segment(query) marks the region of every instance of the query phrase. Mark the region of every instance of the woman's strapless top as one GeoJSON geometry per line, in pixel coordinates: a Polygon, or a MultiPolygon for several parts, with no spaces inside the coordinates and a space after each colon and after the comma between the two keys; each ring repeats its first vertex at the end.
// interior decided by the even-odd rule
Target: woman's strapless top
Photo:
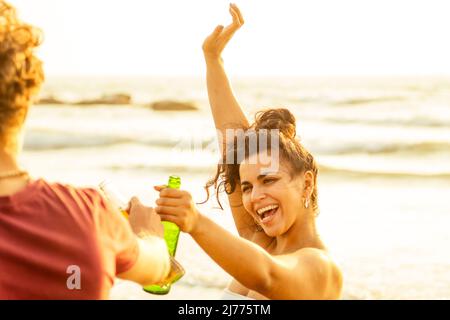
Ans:
{"type": "Polygon", "coordinates": [[[226,288],[223,292],[221,299],[222,300],[254,300],[254,299],[238,294],[227,289],[226,288]]]}

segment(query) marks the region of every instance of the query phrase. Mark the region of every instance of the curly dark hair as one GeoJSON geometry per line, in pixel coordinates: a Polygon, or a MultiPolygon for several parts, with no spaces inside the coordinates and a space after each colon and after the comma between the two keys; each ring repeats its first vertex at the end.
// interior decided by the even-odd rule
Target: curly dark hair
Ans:
{"type": "Polygon", "coordinates": [[[4,145],[8,142],[9,134],[21,127],[26,117],[32,98],[37,94],[44,79],[44,75],[42,67],[42,62],[35,56],[34,49],[41,44],[42,34],[40,30],[19,20],[14,7],[2,0],[0,0],[0,143],[4,145]]]}
{"type": "Polygon", "coordinates": [[[314,187],[311,197],[311,203],[314,214],[318,214],[318,198],[317,183],[318,167],[314,158],[311,154],[300,142],[296,135],[296,121],[294,116],[288,109],[282,108],[270,109],[261,111],[256,114],[255,121],[244,133],[244,143],[237,143],[238,138],[235,134],[233,141],[229,141],[224,150],[224,157],[218,165],[216,173],[214,177],[206,183],[205,187],[207,194],[206,203],[210,196],[209,188],[214,187],[217,200],[221,208],[222,208],[219,198],[219,192],[233,193],[240,182],[239,168],[243,159],[239,159],[239,154],[247,158],[255,152],[260,152],[261,139],[267,139],[264,144],[268,153],[272,149],[270,136],[259,135],[260,130],[278,130],[278,147],[280,158],[286,161],[290,168],[291,177],[307,171],[311,171],[314,177],[314,187]],[[252,139],[256,141],[257,149],[248,147],[252,144],[252,139]],[[225,159],[233,159],[231,164],[225,159]]]}

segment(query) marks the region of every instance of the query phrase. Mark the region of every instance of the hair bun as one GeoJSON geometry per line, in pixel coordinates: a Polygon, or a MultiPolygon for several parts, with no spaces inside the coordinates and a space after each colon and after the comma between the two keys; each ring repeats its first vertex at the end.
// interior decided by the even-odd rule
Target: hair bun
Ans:
{"type": "Polygon", "coordinates": [[[287,109],[283,108],[277,109],[272,109],[261,111],[256,114],[256,118],[254,126],[256,130],[261,129],[277,129],[287,137],[293,139],[296,135],[296,122],[295,118],[291,112],[287,109]]]}

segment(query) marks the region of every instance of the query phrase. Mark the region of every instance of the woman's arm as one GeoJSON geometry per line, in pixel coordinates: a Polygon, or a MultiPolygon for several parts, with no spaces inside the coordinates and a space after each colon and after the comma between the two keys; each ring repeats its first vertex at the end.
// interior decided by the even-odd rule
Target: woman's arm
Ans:
{"type": "Polygon", "coordinates": [[[221,26],[216,27],[212,34],[206,38],[203,44],[203,49],[207,71],[207,83],[208,95],[211,109],[216,128],[224,135],[227,128],[249,128],[249,123],[234,95],[223,65],[222,53],[225,47],[237,30],[243,25],[244,21],[238,8],[234,5],[230,3],[230,13],[234,21],[225,28],[221,26]]]}
{"type": "Polygon", "coordinates": [[[339,299],[342,281],[339,270],[327,255],[320,250],[312,248],[306,248],[286,255],[274,256],[252,242],[241,238],[236,237],[203,215],[199,215],[199,220],[190,234],[193,238],[211,258],[236,280],[248,289],[255,291],[270,299],[339,299]]]}
{"type": "Polygon", "coordinates": [[[248,121],[233,93],[229,80],[225,72],[223,60],[220,58],[206,58],[207,74],[206,78],[207,82],[208,95],[211,109],[216,129],[221,133],[221,138],[225,139],[226,129],[236,128],[243,129],[247,129],[249,125],[248,121]]]}
{"type": "MultiPolygon", "coordinates": [[[[225,28],[222,26],[218,26],[211,35],[206,38],[203,45],[203,50],[205,58],[207,71],[207,86],[210,105],[216,129],[218,130],[219,140],[219,147],[222,153],[225,153],[226,130],[235,128],[246,129],[249,127],[249,123],[242,109],[234,95],[231,85],[225,71],[223,61],[221,56],[224,49],[234,34],[244,23],[242,15],[236,5],[230,4],[230,13],[233,19],[232,23],[225,28]]],[[[255,223],[242,205],[242,194],[239,184],[233,193],[228,195],[229,202],[233,217],[238,233],[243,237],[247,239],[253,239],[264,245],[269,239],[264,235],[259,235],[260,239],[255,239],[255,223]]]]}
{"type": "Polygon", "coordinates": [[[157,201],[158,206],[155,210],[160,215],[162,220],[171,221],[177,224],[183,232],[189,233],[193,238],[211,258],[242,285],[271,299],[328,299],[339,298],[341,283],[339,270],[327,255],[320,250],[308,248],[299,250],[290,254],[278,256],[271,255],[261,247],[250,241],[235,236],[198,212],[189,193],[185,191],[158,187],[161,196],[157,201]]]}

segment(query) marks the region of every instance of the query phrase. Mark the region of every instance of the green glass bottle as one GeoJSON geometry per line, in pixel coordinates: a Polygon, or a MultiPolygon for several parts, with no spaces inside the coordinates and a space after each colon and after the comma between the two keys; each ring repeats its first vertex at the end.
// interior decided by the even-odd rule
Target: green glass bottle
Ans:
{"type": "MultiPolygon", "coordinates": [[[[174,255],[175,253],[179,235],[179,230],[176,225],[167,222],[163,222],[165,231],[164,235],[167,244],[171,243],[168,247],[170,255],[170,262],[171,266],[169,275],[163,280],[162,285],[144,287],[144,290],[151,293],[158,294],[167,294],[170,289],[170,285],[179,280],[185,273],[185,271],[181,264],[175,260],[174,255]],[[175,231],[173,234],[171,230],[175,231]]],[[[124,198],[117,190],[111,182],[107,181],[103,181],[99,186],[104,196],[108,199],[112,206],[121,211],[125,218],[129,219],[127,209],[128,205],[124,198]]],[[[177,176],[173,179],[169,178],[169,184],[171,187],[179,189],[180,184],[180,180],[177,176]]]]}
{"type": "MultiPolygon", "coordinates": [[[[159,285],[152,285],[144,287],[145,291],[150,293],[163,295],[169,293],[171,286],[171,284],[179,280],[184,274],[184,269],[174,260],[176,259],[171,259],[171,273],[169,276],[170,281],[166,283],[159,285]]],[[[180,231],[179,227],[174,223],[166,221],[162,222],[164,229],[164,238],[167,244],[168,250],[171,257],[175,257],[178,242],[180,231]]],[[[179,189],[181,185],[181,181],[180,177],[176,176],[170,176],[167,187],[174,189],[179,189]]]]}

